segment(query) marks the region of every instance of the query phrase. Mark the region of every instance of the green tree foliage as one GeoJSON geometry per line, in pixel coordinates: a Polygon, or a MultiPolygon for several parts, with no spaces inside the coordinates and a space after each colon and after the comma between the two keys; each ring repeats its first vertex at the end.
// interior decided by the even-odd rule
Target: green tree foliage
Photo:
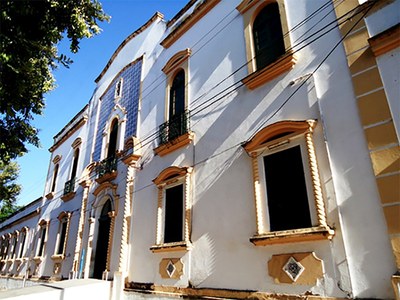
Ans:
{"type": "Polygon", "coordinates": [[[16,183],[15,182],[18,177],[19,173],[19,168],[18,163],[12,162],[5,164],[2,162],[0,162],[0,222],[6,218],[21,207],[15,204],[17,196],[18,196],[21,190],[21,186],[16,183]]]}
{"type": "Polygon", "coordinates": [[[76,53],[79,49],[79,43],[81,39],[90,37],[101,32],[97,22],[108,20],[108,17],[103,11],[100,3],[96,0],[0,0],[0,162],[6,163],[27,152],[26,145],[28,143],[39,147],[38,131],[31,123],[35,115],[42,114],[45,106],[44,94],[55,87],[52,72],[59,64],[67,66],[72,62],[66,55],[57,53],[57,44],[64,36],[69,39],[71,52],[76,53]]]}

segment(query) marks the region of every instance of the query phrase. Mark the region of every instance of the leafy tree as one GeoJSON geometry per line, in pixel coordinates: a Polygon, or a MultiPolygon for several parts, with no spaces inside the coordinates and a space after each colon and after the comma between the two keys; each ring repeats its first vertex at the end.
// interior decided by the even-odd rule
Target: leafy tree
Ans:
{"type": "Polygon", "coordinates": [[[16,179],[18,178],[19,172],[19,168],[18,163],[12,162],[5,164],[2,162],[0,162],[0,222],[7,218],[11,214],[21,208],[15,204],[17,196],[18,196],[21,190],[21,186],[15,183],[16,179]]]}
{"type": "Polygon", "coordinates": [[[79,43],[81,39],[90,37],[101,32],[97,22],[105,21],[109,18],[103,11],[100,3],[96,0],[0,0],[0,162],[7,162],[27,152],[26,143],[39,146],[38,131],[31,123],[35,115],[42,114],[45,106],[44,95],[55,87],[52,71],[60,64],[67,67],[72,62],[66,55],[57,53],[57,44],[66,35],[70,42],[70,51],[75,54],[79,49],[79,43]]]}

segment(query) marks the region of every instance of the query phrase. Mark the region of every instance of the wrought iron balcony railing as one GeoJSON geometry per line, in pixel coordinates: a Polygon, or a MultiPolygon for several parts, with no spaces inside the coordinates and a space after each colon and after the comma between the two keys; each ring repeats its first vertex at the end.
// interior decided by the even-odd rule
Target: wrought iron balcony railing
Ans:
{"type": "Polygon", "coordinates": [[[99,178],[105,175],[106,174],[111,173],[117,170],[117,166],[118,160],[116,156],[112,156],[101,161],[97,167],[96,169],[97,177],[99,178]]]}
{"type": "Polygon", "coordinates": [[[170,120],[164,123],[159,126],[159,141],[160,145],[165,144],[179,137],[186,133],[190,130],[190,126],[189,121],[190,120],[189,111],[185,111],[184,113],[178,115],[174,115],[170,120]]]}
{"type": "Polygon", "coordinates": [[[66,195],[72,192],[74,192],[75,187],[75,183],[76,179],[74,178],[70,180],[65,183],[63,195],[66,195]]]}

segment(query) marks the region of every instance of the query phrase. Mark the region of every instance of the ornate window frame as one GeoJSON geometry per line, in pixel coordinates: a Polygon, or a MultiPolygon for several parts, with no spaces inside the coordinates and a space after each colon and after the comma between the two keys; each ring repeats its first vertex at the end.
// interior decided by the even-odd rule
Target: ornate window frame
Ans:
{"type": "Polygon", "coordinates": [[[20,230],[20,234],[19,245],[18,250],[17,259],[22,259],[25,257],[27,244],[28,238],[29,228],[25,226],[20,230]]]}
{"type": "Polygon", "coordinates": [[[122,97],[123,85],[123,77],[121,77],[116,81],[115,86],[114,97],[114,101],[117,103],[121,98],[122,97]]]}
{"type": "MultiPolygon", "coordinates": [[[[188,48],[178,52],[170,58],[170,59],[162,69],[162,70],[166,75],[166,83],[167,81],[165,96],[165,101],[164,118],[165,122],[169,122],[169,114],[170,90],[172,86],[173,81],[178,73],[179,71],[183,70],[185,74],[185,109],[187,112],[189,105],[189,58],[191,55],[191,49],[188,48]]],[[[189,129],[187,133],[173,140],[161,145],[154,149],[155,153],[161,156],[167,155],[175,150],[180,148],[192,142],[194,138],[194,135],[189,129]]]]}
{"type": "Polygon", "coordinates": [[[49,230],[50,221],[42,219],[38,224],[39,228],[38,229],[38,233],[36,245],[35,254],[34,260],[41,261],[44,256],[46,252],[47,240],[48,240],[49,230]],[[41,254],[40,252],[40,248],[42,248],[41,254]],[[43,235],[43,233],[44,229],[45,231],[43,235]]]}
{"type": "Polygon", "coordinates": [[[243,15],[244,27],[244,33],[246,48],[246,55],[248,71],[249,75],[241,81],[250,89],[254,89],[292,69],[297,60],[290,49],[291,49],[290,35],[285,33],[289,32],[286,14],[284,0],[244,0],[235,8],[243,15]],[[280,15],[286,53],[272,63],[259,70],[257,68],[255,58],[255,53],[252,29],[254,21],[260,11],[266,6],[274,2],[278,3],[280,15]]]}
{"type": "MultiPolygon", "coordinates": [[[[255,246],[263,246],[272,244],[298,242],[326,239],[331,239],[335,232],[328,226],[327,221],[325,207],[320,180],[313,139],[313,133],[317,123],[314,119],[304,121],[282,121],[266,126],[261,130],[248,142],[243,147],[252,159],[253,181],[253,189],[256,213],[256,234],[249,239],[255,246]],[[276,231],[271,232],[268,228],[267,213],[268,207],[262,193],[266,182],[262,182],[260,174],[260,161],[264,153],[270,149],[281,147],[297,138],[302,138],[305,142],[305,146],[308,159],[311,186],[314,202],[315,212],[311,211],[310,213],[315,215],[312,227],[299,229],[276,231]]],[[[309,209],[312,210],[312,205],[309,209]]]]}
{"type": "Polygon", "coordinates": [[[69,232],[70,226],[70,221],[72,214],[71,212],[62,211],[57,218],[59,221],[59,226],[56,238],[54,254],[50,257],[54,260],[63,260],[65,257],[66,248],[68,243],[69,232]],[[65,231],[65,236],[62,238],[63,224],[66,224],[65,231]],[[61,247],[60,243],[63,238],[64,241],[61,249],[62,249],[61,253],[58,251],[61,247]]]}
{"type": "Polygon", "coordinates": [[[79,136],[72,144],[71,146],[73,150],[72,162],[70,165],[69,175],[69,179],[64,185],[63,196],[62,194],[61,199],[64,201],[68,201],[74,198],[75,194],[76,194],[75,190],[77,174],[79,169],[79,165],[80,159],[81,154],[80,147],[82,143],[82,140],[79,136]]]}
{"type": "Polygon", "coordinates": [[[57,182],[59,175],[60,162],[62,158],[62,156],[60,155],[56,155],[52,161],[53,162],[52,175],[49,188],[49,193],[47,193],[45,197],[49,200],[53,198],[56,192],[57,184],[57,182]]]}
{"type": "Polygon", "coordinates": [[[160,252],[183,251],[190,250],[191,246],[190,238],[191,230],[192,200],[191,202],[191,176],[193,169],[192,167],[182,167],[172,166],[163,170],[153,181],[157,187],[158,193],[156,235],[156,243],[149,249],[155,253],[160,252]],[[163,232],[164,232],[165,216],[165,193],[166,189],[182,184],[183,186],[183,201],[184,205],[183,210],[183,240],[178,242],[164,243],[163,232]]]}
{"type": "Polygon", "coordinates": [[[118,123],[118,129],[116,149],[116,154],[123,150],[124,144],[124,137],[126,128],[127,112],[123,107],[118,104],[117,103],[114,107],[112,112],[106,124],[103,133],[101,159],[105,159],[109,157],[108,153],[108,147],[110,139],[110,135],[112,130],[112,125],[115,119],[118,123]]]}

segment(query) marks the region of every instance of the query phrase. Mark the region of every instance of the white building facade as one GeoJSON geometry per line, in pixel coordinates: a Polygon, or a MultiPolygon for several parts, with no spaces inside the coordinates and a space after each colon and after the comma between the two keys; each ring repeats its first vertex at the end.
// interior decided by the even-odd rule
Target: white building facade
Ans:
{"type": "Polygon", "coordinates": [[[121,43],[96,81],[97,87],[91,100],[55,137],[44,196],[33,205],[27,218],[21,211],[1,225],[3,277],[58,280],[70,278],[94,278],[114,281],[112,297],[116,299],[135,299],[141,292],[155,298],[170,296],[236,298],[280,298],[296,297],[393,299],[399,292],[399,193],[396,181],[399,177],[398,74],[389,67],[398,64],[399,39],[398,34],[399,15],[394,13],[400,1],[328,1],[286,0],[268,1],[212,0],[198,1],[192,0],[169,22],[159,12],[121,43]],[[375,118],[383,113],[362,101],[377,92],[386,94],[388,115],[381,120],[375,118]],[[33,234],[26,254],[14,255],[13,244],[21,245],[23,227],[33,234]],[[373,77],[357,78],[375,70],[383,83],[383,88],[375,87],[373,77]],[[355,65],[366,57],[378,66],[355,65]],[[370,52],[386,44],[384,52],[375,57],[370,52]],[[384,17],[387,25],[378,27],[384,17]],[[377,119],[366,124],[366,118],[377,119]],[[370,36],[361,35],[365,29],[370,36]]]}

